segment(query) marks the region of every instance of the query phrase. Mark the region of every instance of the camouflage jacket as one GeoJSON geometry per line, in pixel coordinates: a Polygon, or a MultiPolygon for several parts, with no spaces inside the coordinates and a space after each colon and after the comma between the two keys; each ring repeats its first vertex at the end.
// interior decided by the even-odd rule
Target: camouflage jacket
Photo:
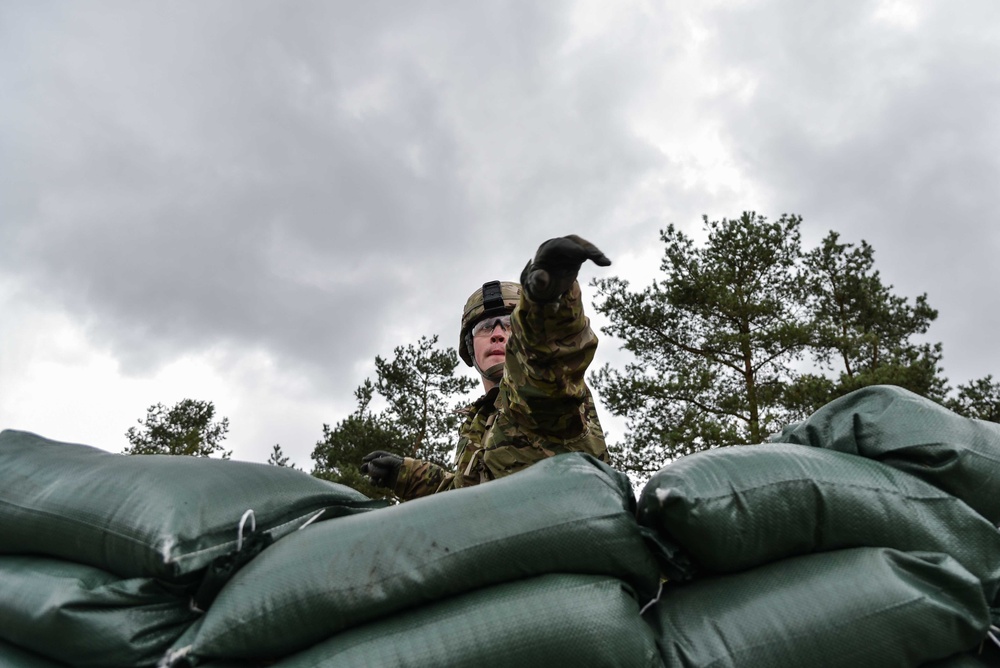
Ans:
{"type": "Polygon", "coordinates": [[[559,453],[582,451],[609,462],[604,436],[589,389],[585,383],[585,373],[595,354],[597,338],[584,314],[579,284],[575,284],[559,301],[548,304],[535,304],[523,293],[512,315],[512,330],[506,348],[504,375],[499,384],[465,410],[465,419],[460,428],[454,471],[448,471],[433,463],[405,457],[393,491],[400,499],[407,500],[451,489],[480,484],[518,471],[536,462],[559,453]]]}

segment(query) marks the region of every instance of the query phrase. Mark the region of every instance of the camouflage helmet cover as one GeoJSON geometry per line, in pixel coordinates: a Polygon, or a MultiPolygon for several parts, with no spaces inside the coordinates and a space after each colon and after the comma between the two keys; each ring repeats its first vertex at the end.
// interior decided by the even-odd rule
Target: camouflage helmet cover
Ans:
{"type": "Polygon", "coordinates": [[[473,366],[472,352],[468,345],[468,336],[474,324],[485,317],[512,313],[519,300],[521,292],[521,287],[519,283],[506,281],[493,281],[486,283],[469,297],[466,303],[462,314],[459,347],[459,355],[468,366],[473,366]]]}

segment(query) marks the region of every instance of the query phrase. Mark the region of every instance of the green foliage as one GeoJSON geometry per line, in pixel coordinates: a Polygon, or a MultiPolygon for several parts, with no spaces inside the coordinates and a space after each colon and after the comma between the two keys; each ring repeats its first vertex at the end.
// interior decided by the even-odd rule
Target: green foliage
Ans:
{"type": "Polygon", "coordinates": [[[315,465],[312,475],[353,488],[372,498],[387,498],[391,496],[388,490],[375,487],[359,471],[363,456],[374,450],[404,451],[408,444],[401,431],[391,422],[381,415],[372,413],[369,408],[373,395],[374,387],[371,381],[366,379],[362,385],[354,391],[358,404],[356,411],[331,428],[328,424],[323,424],[323,438],[317,442],[312,454],[315,465]]]}
{"type": "Polygon", "coordinates": [[[269,457],[267,464],[282,467],[288,467],[294,469],[298,469],[295,465],[291,463],[288,457],[284,454],[280,444],[275,444],[269,457]]]}
{"type": "Polygon", "coordinates": [[[390,492],[372,486],[359,470],[363,456],[375,450],[384,450],[407,456],[430,460],[446,467],[450,464],[457,441],[458,418],[456,399],[470,392],[477,385],[474,379],[455,376],[458,359],[454,349],[437,349],[438,336],[420,338],[418,344],[396,347],[392,359],[376,358],[376,381],[368,379],[354,391],[358,404],[355,411],[333,427],[323,424],[323,438],[317,442],[312,455],[315,465],[313,475],[349,486],[373,498],[387,498],[390,492]],[[376,394],[386,402],[386,408],[380,412],[373,412],[370,406],[376,394]]]}
{"type": "Polygon", "coordinates": [[[861,388],[876,385],[895,385],[942,403],[948,390],[939,365],[942,355],[942,345],[938,343],[914,345],[900,348],[878,365],[863,368],[852,374],[841,372],[836,379],[812,373],[801,374],[785,388],[782,401],[789,413],[790,418],[797,420],[802,419],[832,400],[861,388]]]}
{"type": "Polygon", "coordinates": [[[130,444],[123,450],[123,454],[132,455],[159,454],[196,456],[207,457],[220,452],[222,459],[229,459],[232,451],[224,451],[221,444],[228,432],[229,424],[228,417],[215,422],[215,408],[213,402],[184,399],[168,409],[159,403],[148,408],[145,420],[137,420],[140,427],[130,427],[125,434],[130,444]]]}
{"type": "MultiPolygon", "coordinates": [[[[627,433],[616,463],[627,472],[650,473],[671,459],[715,446],[758,443],[786,423],[803,418],[837,396],[874,384],[895,384],[941,402],[947,394],[946,379],[940,374],[941,344],[916,343],[913,338],[925,334],[937,314],[922,294],[912,301],[896,295],[874,268],[874,249],[863,240],[859,246],[840,242],[838,233],[832,231],[815,250],[802,251],[798,216],[786,215],[773,223],[749,211],[737,219],[712,222],[703,217],[707,240],[701,247],[672,225],[660,233],[666,250],[661,264],[662,277],[640,291],[630,290],[627,282],[616,277],[594,281],[599,301],[594,307],[611,321],[602,331],[619,339],[635,359],[620,371],[606,366],[591,375],[591,381],[612,413],[626,418],[627,433]]],[[[962,390],[952,406],[986,416],[1000,412],[1000,387],[985,379],[962,390]]]]}
{"type": "Polygon", "coordinates": [[[456,443],[459,415],[455,413],[454,397],[466,394],[475,387],[476,381],[468,377],[453,375],[459,361],[454,349],[437,350],[438,336],[421,337],[417,345],[398,346],[394,350],[394,356],[390,361],[377,356],[375,361],[377,377],[376,390],[387,403],[386,418],[398,429],[409,444],[406,455],[447,466],[456,443]]]}
{"type": "Polygon", "coordinates": [[[874,250],[865,240],[858,246],[839,242],[839,234],[831,231],[818,247],[805,255],[804,264],[809,277],[808,301],[813,337],[810,346],[811,357],[817,364],[840,372],[838,381],[828,394],[820,393],[797,408],[808,413],[830,400],[859,388],[876,384],[894,384],[939,401],[943,400],[946,391],[945,380],[940,374],[941,345],[912,343],[912,337],[925,334],[938,313],[928,305],[926,293],[918,296],[912,305],[905,298],[892,294],[892,285],[886,286],[874,266],[874,250]]]}
{"type": "Polygon", "coordinates": [[[952,397],[945,401],[945,406],[959,414],[967,417],[994,422],[1000,422],[1000,383],[994,381],[991,374],[983,378],[958,386],[956,396],[952,397]]]}
{"type": "Polygon", "coordinates": [[[738,220],[704,221],[709,240],[702,249],[673,225],[660,233],[666,249],[661,266],[665,278],[638,292],[630,291],[627,282],[616,277],[594,281],[600,301],[595,308],[611,321],[602,331],[618,337],[637,359],[621,372],[606,366],[590,378],[611,411],[628,419],[623,468],[654,470],[666,459],[722,444],[759,442],[787,416],[780,401],[781,389],[791,379],[790,364],[801,357],[810,337],[803,305],[806,287],[799,265],[801,254],[798,216],[785,216],[773,223],[754,213],[744,213],[738,220]]]}

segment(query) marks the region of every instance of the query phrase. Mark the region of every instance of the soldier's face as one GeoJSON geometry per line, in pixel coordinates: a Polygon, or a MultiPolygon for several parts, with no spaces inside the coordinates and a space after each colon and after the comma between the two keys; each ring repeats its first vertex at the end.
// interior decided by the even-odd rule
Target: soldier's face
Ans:
{"type": "Polygon", "coordinates": [[[498,323],[489,332],[482,335],[473,337],[473,346],[477,364],[480,369],[487,369],[505,361],[505,348],[509,333],[505,328],[498,323]]]}

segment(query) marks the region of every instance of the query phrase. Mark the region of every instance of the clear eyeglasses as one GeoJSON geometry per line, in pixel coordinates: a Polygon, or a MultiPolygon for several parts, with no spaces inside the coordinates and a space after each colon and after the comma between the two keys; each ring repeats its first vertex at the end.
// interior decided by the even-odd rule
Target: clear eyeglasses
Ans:
{"type": "Polygon", "coordinates": [[[511,318],[509,314],[497,317],[489,317],[479,321],[473,327],[471,331],[474,337],[482,337],[489,336],[498,324],[505,332],[509,332],[511,328],[511,318]]]}

